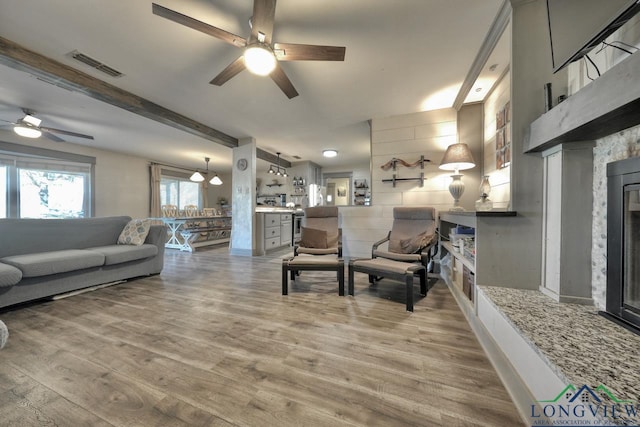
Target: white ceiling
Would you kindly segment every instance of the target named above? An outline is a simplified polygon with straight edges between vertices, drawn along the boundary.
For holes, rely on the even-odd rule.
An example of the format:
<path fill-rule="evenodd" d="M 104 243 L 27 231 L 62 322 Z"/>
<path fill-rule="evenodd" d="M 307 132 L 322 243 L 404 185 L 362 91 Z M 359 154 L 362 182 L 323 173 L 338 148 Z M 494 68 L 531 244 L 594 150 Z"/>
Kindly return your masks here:
<path fill-rule="evenodd" d="M 261 149 L 274 153 L 281 150 L 284 159 L 295 161 L 294 154 L 327 167 L 347 167 L 369 161 L 369 119 L 451 106 L 503 0 L 281 0 L 277 4 L 273 41 L 282 42 L 346 46 L 345 62 L 286 62 L 281 65 L 300 94 L 290 101 L 270 79 L 243 72 L 219 88 L 207 83 L 243 51 L 213 37 L 151 14 L 151 1 L 42 0 L 0 0 L 0 36 L 237 138 L 253 137 Z M 205 156 L 211 157 L 211 170 L 231 170 L 231 149 L 39 80 L 29 74 L 0 65 L 0 119 L 14 121 L 22 117 L 21 106 L 35 111 L 45 126 L 66 129 L 95 136 L 93 141 L 63 137 L 70 142 L 133 154 L 157 161 L 191 167 L 202 167 Z M 253 0 L 155 0 L 159 4 L 241 36 L 248 36 Z M 124 77 L 112 78 L 70 58 L 68 53 L 76 49 L 124 73 Z M 498 76 L 508 64 L 508 53 L 501 58 L 490 58 L 486 67 L 499 60 Z M 334 159 L 323 159 L 320 151 L 333 147 L 341 153 Z"/>

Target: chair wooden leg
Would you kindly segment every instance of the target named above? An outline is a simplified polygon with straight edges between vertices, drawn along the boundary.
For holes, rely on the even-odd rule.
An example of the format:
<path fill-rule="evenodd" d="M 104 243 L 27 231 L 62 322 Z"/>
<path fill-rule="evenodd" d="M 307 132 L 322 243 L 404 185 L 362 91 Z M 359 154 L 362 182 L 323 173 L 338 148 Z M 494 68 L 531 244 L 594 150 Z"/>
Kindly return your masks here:
<path fill-rule="evenodd" d="M 342 262 L 339 266 L 337 275 L 338 273 L 339 292 L 339 296 L 343 296 L 345 295 L 344 282 L 344 265 Z"/>
<path fill-rule="evenodd" d="M 421 295 L 426 297 L 427 293 L 427 274 L 426 269 L 423 269 L 419 271 L 420 285 Z"/>
<path fill-rule="evenodd" d="M 290 278 L 293 282 L 295 280 L 296 272 L 295 270 L 290 270 Z"/>
<path fill-rule="evenodd" d="M 285 263 L 283 263 L 282 268 L 282 295 L 288 295 L 288 274 L 287 276 L 288 270 L 288 265 Z"/>
<path fill-rule="evenodd" d="M 350 265 L 348 269 L 348 294 L 352 296 L 354 295 L 354 268 Z"/>
<path fill-rule="evenodd" d="M 413 312 L 413 273 L 407 273 L 406 276 L 406 310 L 410 312 Z"/>

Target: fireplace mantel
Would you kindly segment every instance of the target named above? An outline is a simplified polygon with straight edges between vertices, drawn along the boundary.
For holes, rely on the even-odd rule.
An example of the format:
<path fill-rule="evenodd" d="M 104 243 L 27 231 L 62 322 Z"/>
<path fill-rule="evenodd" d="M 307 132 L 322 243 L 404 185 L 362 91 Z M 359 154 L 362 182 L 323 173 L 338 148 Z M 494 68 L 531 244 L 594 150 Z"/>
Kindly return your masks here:
<path fill-rule="evenodd" d="M 594 140 L 640 124 L 640 53 L 636 52 L 606 72 L 601 76 L 540 117 L 531 124 L 529 139 L 524 145 L 524 153 L 540 152 L 561 143 L 590 140 Z"/>

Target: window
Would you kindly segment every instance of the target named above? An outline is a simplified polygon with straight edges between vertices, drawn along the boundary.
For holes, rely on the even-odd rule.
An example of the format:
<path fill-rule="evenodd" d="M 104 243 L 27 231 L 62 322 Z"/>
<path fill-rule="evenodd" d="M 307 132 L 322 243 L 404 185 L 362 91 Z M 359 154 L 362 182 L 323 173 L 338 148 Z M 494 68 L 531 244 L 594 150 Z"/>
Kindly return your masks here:
<path fill-rule="evenodd" d="M 56 160 L 47 158 L 0 155 L 0 217 L 7 218 L 75 218 L 91 216 L 91 188 L 92 164 Z"/>
<path fill-rule="evenodd" d="M 86 175 L 81 173 L 53 172 L 35 169 L 19 169 L 19 180 L 20 218 L 77 218 L 85 216 L 84 197 L 86 181 Z"/>
<path fill-rule="evenodd" d="M 163 175 L 160 182 L 160 194 L 161 205 L 174 205 L 181 209 L 183 209 L 185 205 L 196 205 L 200 210 L 201 190 L 201 186 L 199 183 L 190 181 L 188 178 L 183 178 Z"/>

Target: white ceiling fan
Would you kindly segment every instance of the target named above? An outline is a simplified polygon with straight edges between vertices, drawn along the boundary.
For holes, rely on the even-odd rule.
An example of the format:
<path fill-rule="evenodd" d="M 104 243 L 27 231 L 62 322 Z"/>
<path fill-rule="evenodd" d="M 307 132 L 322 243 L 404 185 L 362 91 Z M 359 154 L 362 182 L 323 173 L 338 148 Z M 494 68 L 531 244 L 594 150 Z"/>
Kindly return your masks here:
<path fill-rule="evenodd" d="M 15 133 L 21 136 L 29 138 L 36 138 L 43 137 L 56 142 L 64 142 L 65 140 L 54 134 L 59 134 L 88 139 L 93 140 L 93 136 L 65 130 L 41 126 L 42 120 L 36 117 L 33 112 L 26 109 L 22 109 L 25 115 L 24 117 L 15 122 L 13 122 L 2 120 L 10 124 L 1 127 L 12 127 Z"/>

